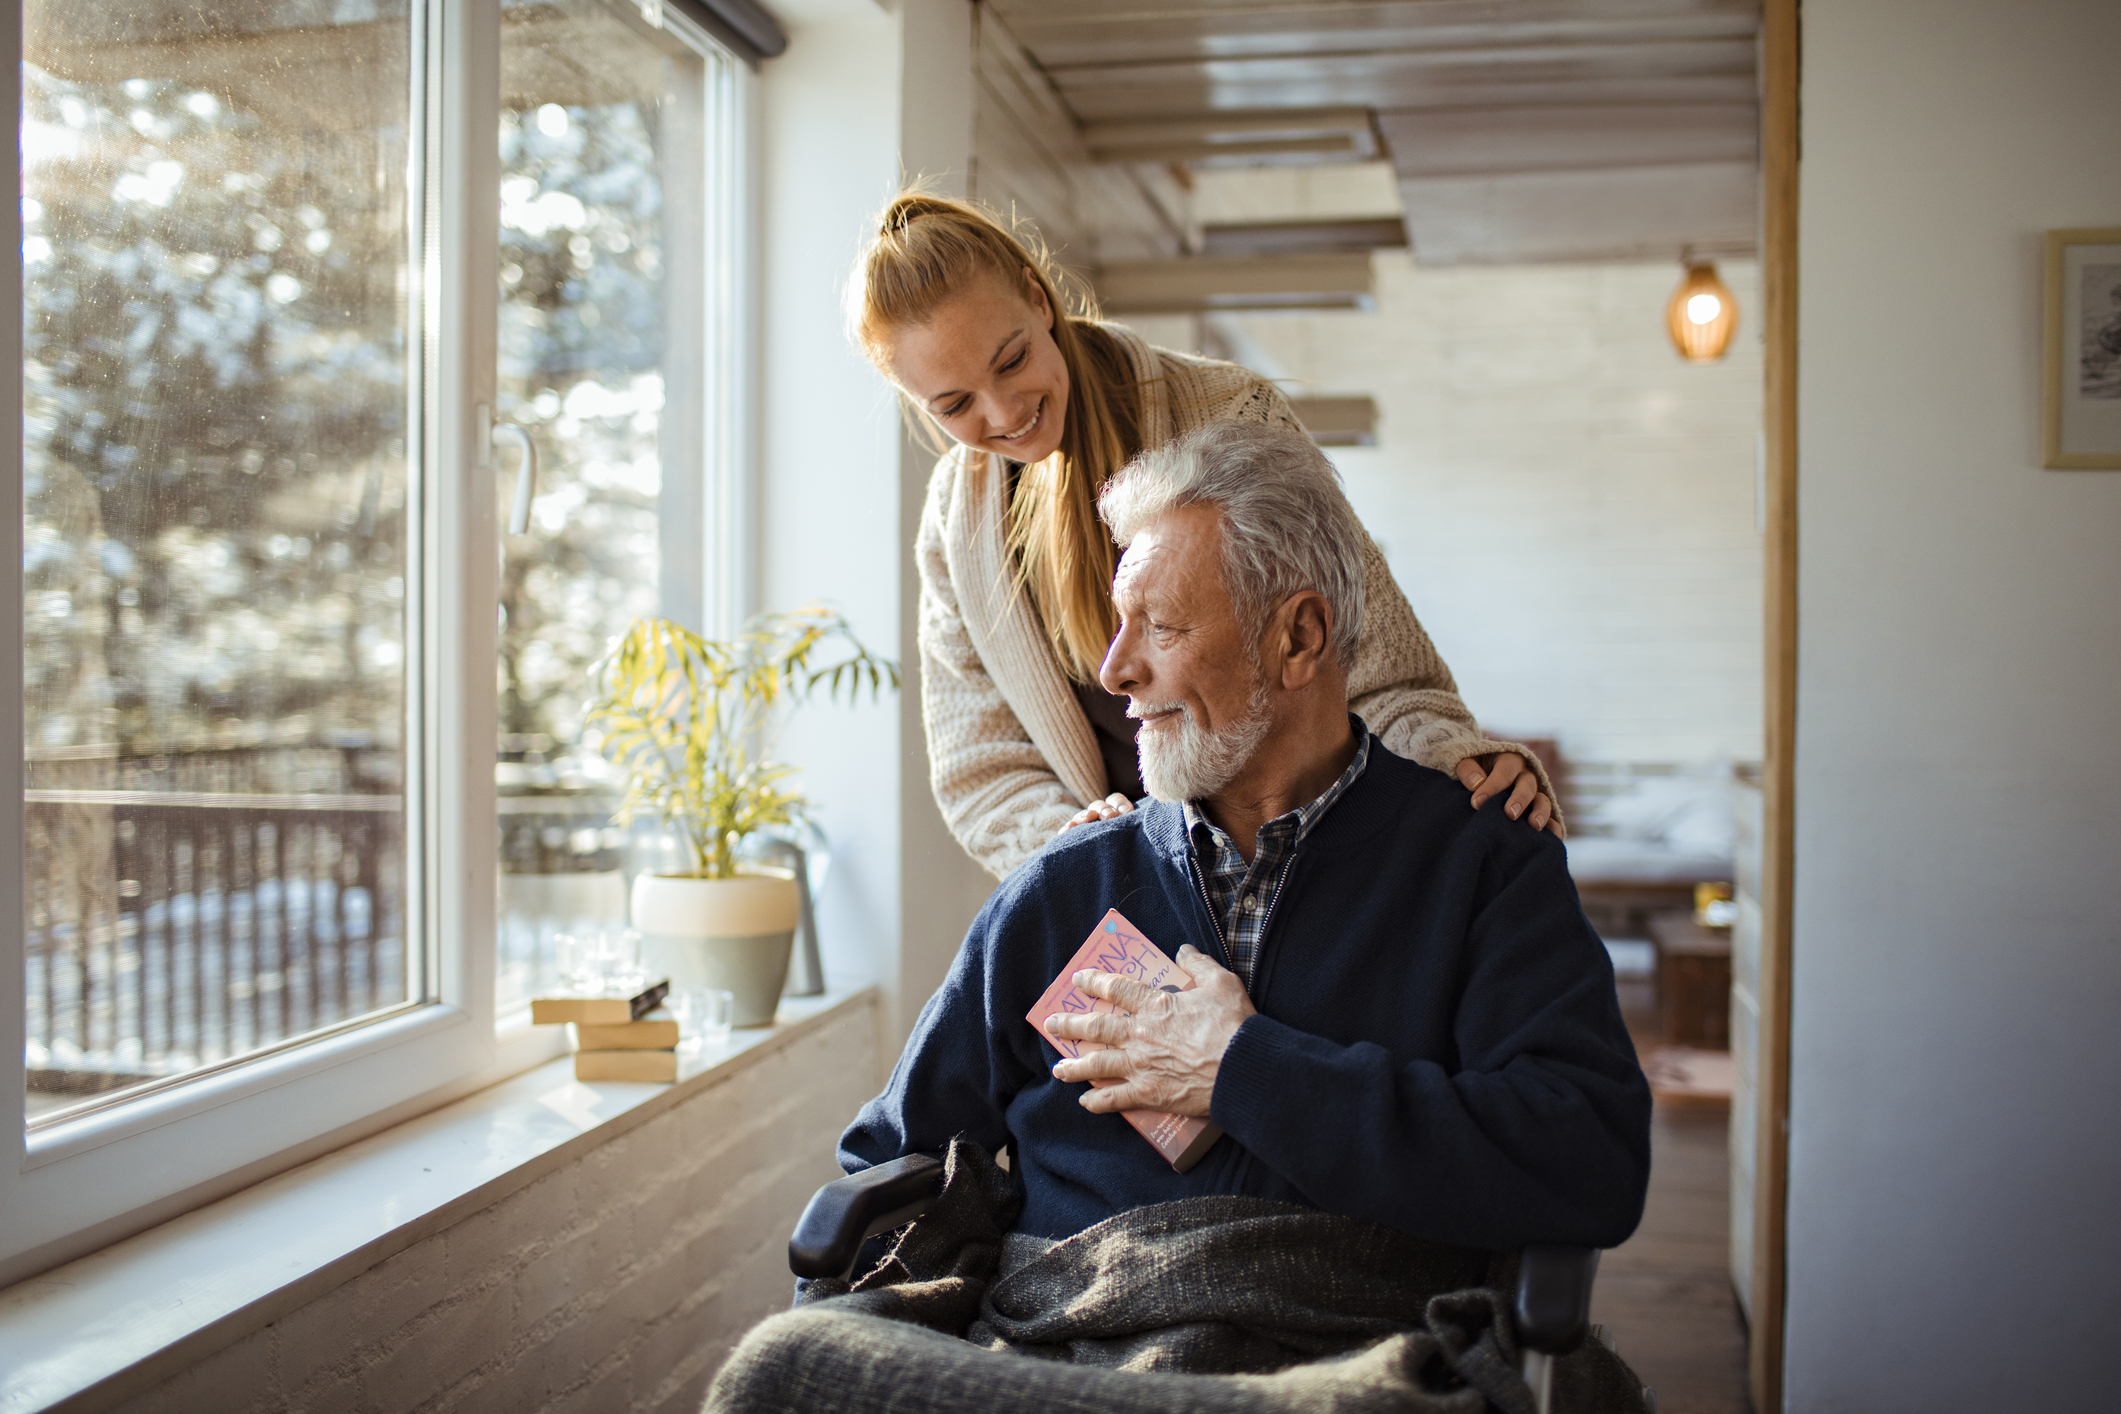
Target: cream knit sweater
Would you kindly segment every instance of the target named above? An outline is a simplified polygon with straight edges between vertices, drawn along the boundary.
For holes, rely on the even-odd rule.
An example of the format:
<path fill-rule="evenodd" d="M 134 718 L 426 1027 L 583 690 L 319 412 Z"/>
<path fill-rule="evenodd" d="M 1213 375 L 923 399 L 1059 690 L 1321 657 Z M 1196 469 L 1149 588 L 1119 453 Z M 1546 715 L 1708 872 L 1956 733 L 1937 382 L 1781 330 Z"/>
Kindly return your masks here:
<path fill-rule="evenodd" d="M 1036 853 L 1086 802 L 1104 797 L 1108 788 L 1096 739 L 1033 607 L 1017 582 L 1005 540 L 1006 471 L 999 459 L 959 447 L 938 460 L 917 534 L 922 702 L 933 790 L 949 829 L 970 854 L 999 878 Z M 1485 738 L 1373 542 L 1365 550 L 1365 628 L 1347 684 L 1352 707 L 1393 752 L 1447 773 L 1466 757 L 1523 748 Z M 1281 393 L 1240 367 L 1153 348 L 1121 325 L 1103 325 L 1130 357 L 1140 389 L 1143 445 L 1155 447 L 1214 420 L 1240 420 L 1301 427 Z M 1554 793 L 1541 765 L 1541 789 Z"/>

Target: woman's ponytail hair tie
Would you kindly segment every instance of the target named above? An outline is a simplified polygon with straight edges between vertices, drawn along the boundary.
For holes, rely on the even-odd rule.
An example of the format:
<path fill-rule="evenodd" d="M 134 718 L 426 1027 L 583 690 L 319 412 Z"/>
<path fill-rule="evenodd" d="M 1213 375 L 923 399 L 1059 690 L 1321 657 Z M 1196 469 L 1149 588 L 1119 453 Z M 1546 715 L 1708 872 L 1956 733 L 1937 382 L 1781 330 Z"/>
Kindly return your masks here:
<path fill-rule="evenodd" d="M 896 236 L 904 233 L 914 220 L 933 213 L 933 205 L 919 196 L 898 198 L 886 211 L 880 233 L 884 237 Z"/>

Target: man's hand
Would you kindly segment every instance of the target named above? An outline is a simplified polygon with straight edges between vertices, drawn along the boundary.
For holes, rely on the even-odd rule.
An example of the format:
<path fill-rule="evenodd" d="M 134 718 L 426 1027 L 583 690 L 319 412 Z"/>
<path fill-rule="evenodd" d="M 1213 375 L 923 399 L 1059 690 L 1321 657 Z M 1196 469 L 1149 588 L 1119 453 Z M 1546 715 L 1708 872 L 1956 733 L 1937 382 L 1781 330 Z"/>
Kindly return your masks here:
<path fill-rule="evenodd" d="M 1255 1010 L 1240 979 L 1189 944 L 1173 960 L 1196 984 L 1186 992 L 1163 992 L 1134 979 L 1094 970 L 1076 972 L 1073 984 L 1087 994 L 1113 1002 L 1118 1011 L 1092 1014 L 1054 1014 L 1045 1024 L 1050 1036 L 1097 1042 L 1111 1048 L 1060 1061 L 1052 1072 L 1063 1083 L 1111 1079 L 1122 1083 L 1090 1088 L 1080 1102 L 1095 1113 L 1147 1110 L 1189 1117 L 1207 1117 L 1222 1056 L 1236 1030 Z"/>

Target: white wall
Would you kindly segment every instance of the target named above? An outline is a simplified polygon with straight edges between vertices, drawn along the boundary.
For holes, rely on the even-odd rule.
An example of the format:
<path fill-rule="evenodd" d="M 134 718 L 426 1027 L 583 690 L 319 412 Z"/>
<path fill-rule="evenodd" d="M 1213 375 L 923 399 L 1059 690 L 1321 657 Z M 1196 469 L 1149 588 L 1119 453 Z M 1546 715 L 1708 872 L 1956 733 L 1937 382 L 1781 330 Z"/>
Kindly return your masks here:
<path fill-rule="evenodd" d="M 1241 329 L 1310 395 L 1373 394 L 1380 408 L 1379 446 L 1333 450 L 1354 502 L 1483 724 L 1509 734 L 1557 736 L 1566 758 L 1674 763 L 1761 755 L 1761 540 L 1756 528 L 1756 473 L 1761 404 L 1758 273 L 1751 261 L 1720 266 L 1742 312 L 1729 354 L 1717 365 L 1685 365 L 1663 332 L 1663 307 L 1681 277 L 1676 264 L 1421 268 L 1403 253 L 1377 256 L 1376 313 L 1242 319 Z"/>
<path fill-rule="evenodd" d="M 1807 0 L 1804 19 L 1800 344 L 1800 613 L 1786 1393 L 1794 1411 L 2114 1408 L 2113 1327 L 2121 1297 L 2121 933 L 2112 893 L 2121 829 L 2121 475 L 2039 469 L 2041 238 L 2044 228 L 2121 223 L 2121 9 L 2108 0 Z"/>
<path fill-rule="evenodd" d="M 841 295 L 859 248 L 904 175 L 926 176 L 944 190 L 962 190 L 971 131 L 971 33 L 966 0 L 904 0 L 889 14 L 868 0 L 799 0 L 774 7 L 791 32 L 788 52 L 761 69 L 762 284 L 760 604 L 781 609 L 824 598 L 846 612 L 870 647 L 900 658 L 906 681 L 900 696 L 877 706 L 814 705 L 793 723 L 780 742 L 833 845 L 833 865 L 818 911 L 826 972 L 834 988 L 875 981 L 887 990 L 886 1047 L 894 1056 L 905 1027 L 942 976 L 990 883 L 950 840 L 931 801 L 920 725 L 910 544 L 933 455 L 906 445 L 892 391 L 846 339 Z"/>
<path fill-rule="evenodd" d="M 899 21 L 865 0 L 846 0 L 790 22 L 788 51 L 761 69 L 762 267 L 760 465 L 760 606 L 782 610 L 822 598 L 846 612 L 869 647 L 898 656 L 896 421 L 886 390 L 843 335 L 839 293 L 868 221 L 890 196 L 898 176 Z M 832 986 L 887 980 L 896 968 L 898 869 L 895 809 L 900 780 L 896 701 L 873 706 L 813 705 L 795 719 L 780 742 L 780 754 L 804 768 L 800 780 L 831 840 L 834 856 L 818 923 Z"/>
<path fill-rule="evenodd" d="M 893 1056 L 925 1000 L 941 983 L 974 915 L 993 889 L 994 881 L 966 854 L 949 832 L 929 788 L 929 763 L 920 709 L 920 680 L 917 648 L 918 578 L 911 546 L 937 454 L 900 420 L 898 446 L 898 610 L 906 680 L 898 717 L 901 790 L 897 819 L 902 891 L 898 974 L 886 1034 Z M 924 178 L 935 189 L 959 197 L 966 195 L 975 123 L 975 42 L 972 7 L 967 0 L 902 0 L 904 85 L 900 101 L 902 170 L 910 177 Z"/>

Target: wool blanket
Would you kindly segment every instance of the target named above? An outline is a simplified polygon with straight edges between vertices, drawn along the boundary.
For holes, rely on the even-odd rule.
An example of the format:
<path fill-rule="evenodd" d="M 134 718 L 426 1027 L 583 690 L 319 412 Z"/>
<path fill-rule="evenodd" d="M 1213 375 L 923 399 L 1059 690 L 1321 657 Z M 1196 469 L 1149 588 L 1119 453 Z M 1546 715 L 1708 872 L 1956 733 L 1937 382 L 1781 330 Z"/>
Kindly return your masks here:
<path fill-rule="evenodd" d="M 901 1234 L 884 1258 L 853 1281 L 812 1281 L 795 1310 L 768 1319 L 746 1337 L 711 1385 L 709 1414 L 914 1414 L 985 1414 L 1014 1409 L 1122 1414 L 1534 1414 L 1507 1312 L 1515 1262 L 1481 1251 L 1422 1242 L 1390 1228 L 1288 1204 L 1232 1195 L 1181 1200 L 1126 1212 L 1015 1264 L 1002 1259 L 1021 1194 L 979 1147 L 953 1143 L 938 1204 Z M 1641 1414 L 1641 1382 L 1601 1343 L 1590 1341 L 1555 1365 L 1556 1414 Z"/>

